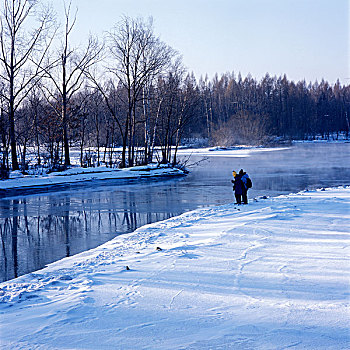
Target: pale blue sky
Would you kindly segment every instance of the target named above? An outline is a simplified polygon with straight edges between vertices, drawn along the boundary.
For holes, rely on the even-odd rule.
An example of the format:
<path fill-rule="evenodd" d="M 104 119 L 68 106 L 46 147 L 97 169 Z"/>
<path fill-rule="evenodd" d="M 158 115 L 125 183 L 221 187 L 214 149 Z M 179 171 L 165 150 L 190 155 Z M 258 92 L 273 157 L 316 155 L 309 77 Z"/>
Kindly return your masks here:
<path fill-rule="evenodd" d="M 210 78 L 216 73 L 239 72 L 244 76 L 250 73 L 259 80 L 267 71 L 272 75 L 280 75 L 286 73 L 289 79 L 312 81 L 325 79 L 332 83 L 339 79 L 344 84 L 350 84 L 349 61 L 349 0 L 172 0 L 73 0 L 73 5 L 78 7 L 78 20 L 73 40 L 84 42 L 89 32 L 100 35 L 104 31 L 108 31 L 120 20 L 122 15 L 147 17 L 153 16 L 155 33 L 160 36 L 162 40 L 182 54 L 184 65 L 198 77 L 207 73 Z M 62 10 L 63 0 L 53 0 L 57 11 Z"/>

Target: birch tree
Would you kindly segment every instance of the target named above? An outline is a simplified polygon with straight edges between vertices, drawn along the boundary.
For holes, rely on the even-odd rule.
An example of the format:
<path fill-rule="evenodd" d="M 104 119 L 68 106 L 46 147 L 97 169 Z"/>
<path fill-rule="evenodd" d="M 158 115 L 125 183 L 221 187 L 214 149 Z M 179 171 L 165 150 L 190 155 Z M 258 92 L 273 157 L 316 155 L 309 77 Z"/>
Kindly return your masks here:
<path fill-rule="evenodd" d="M 136 116 L 137 102 L 142 100 L 144 88 L 168 66 L 177 53 L 159 39 L 153 32 L 152 19 L 150 19 L 146 22 L 142 19 L 132 19 L 128 17 L 124 17 L 122 21 L 108 34 L 108 45 L 111 61 L 107 69 L 123 87 L 126 91 L 126 117 L 123 126 L 118 120 L 118 125 L 121 131 L 123 143 L 122 162 L 122 166 L 126 166 L 126 148 L 128 144 L 128 165 L 133 167 L 135 158 L 135 143 L 136 127 L 137 121 Z"/>

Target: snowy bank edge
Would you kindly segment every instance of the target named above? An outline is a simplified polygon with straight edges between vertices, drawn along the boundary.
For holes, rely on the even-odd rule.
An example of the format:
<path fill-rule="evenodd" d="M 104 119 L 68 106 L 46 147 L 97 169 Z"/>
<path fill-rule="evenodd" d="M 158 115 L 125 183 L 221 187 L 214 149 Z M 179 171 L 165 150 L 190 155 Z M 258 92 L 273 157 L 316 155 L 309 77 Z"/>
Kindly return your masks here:
<path fill-rule="evenodd" d="M 95 180 L 115 180 L 119 179 L 124 180 L 131 179 L 152 178 L 176 176 L 182 176 L 186 175 L 186 172 L 178 168 L 166 166 L 159 167 L 140 167 L 121 169 L 107 169 L 109 170 L 94 168 L 88 172 L 85 168 L 80 171 L 73 168 L 68 170 L 64 173 L 53 173 L 48 176 L 26 176 L 18 178 L 3 180 L 0 183 L 0 195 L 8 193 L 6 191 L 33 188 L 40 188 L 58 185 L 67 185 L 92 181 Z"/>
<path fill-rule="evenodd" d="M 48 285 L 60 280 L 70 280 L 75 278 L 79 278 L 82 274 L 88 274 L 89 267 L 104 264 L 115 264 L 114 258 L 118 257 L 120 262 L 128 256 L 139 253 L 140 250 L 154 250 L 156 245 L 157 238 L 168 235 L 163 229 L 170 230 L 184 224 L 193 223 L 208 216 L 215 216 L 218 210 L 224 210 L 234 207 L 233 203 L 229 203 L 223 205 L 206 207 L 193 210 L 171 218 L 142 226 L 130 233 L 120 235 L 115 237 L 111 240 L 99 246 L 72 256 L 64 258 L 49 264 L 44 268 L 27 274 L 11 280 L 0 283 L 0 303 L 16 303 L 22 299 L 23 295 L 43 288 Z M 257 199 L 267 201 L 269 205 L 276 201 L 293 199 L 297 196 L 305 196 L 330 191 L 334 192 L 344 190 L 350 191 L 350 186 L 340 186 L 310 190 L 306 190 L 295 193 L 273 197 L 261 197 Z M 255 208 L 259 210 L 262 208 Z"/>

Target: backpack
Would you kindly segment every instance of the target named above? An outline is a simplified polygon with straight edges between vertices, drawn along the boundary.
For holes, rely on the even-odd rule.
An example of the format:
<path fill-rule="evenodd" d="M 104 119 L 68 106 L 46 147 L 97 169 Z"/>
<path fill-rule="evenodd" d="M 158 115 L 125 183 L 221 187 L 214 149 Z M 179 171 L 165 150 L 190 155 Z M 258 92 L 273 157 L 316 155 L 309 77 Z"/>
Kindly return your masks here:
<path fill-rule="evenodd" d="M 248 177 L 247 176 L 246 183 L 246 188 L 248 189 L 252 187 L 252 182 L 250 178 Z"/>

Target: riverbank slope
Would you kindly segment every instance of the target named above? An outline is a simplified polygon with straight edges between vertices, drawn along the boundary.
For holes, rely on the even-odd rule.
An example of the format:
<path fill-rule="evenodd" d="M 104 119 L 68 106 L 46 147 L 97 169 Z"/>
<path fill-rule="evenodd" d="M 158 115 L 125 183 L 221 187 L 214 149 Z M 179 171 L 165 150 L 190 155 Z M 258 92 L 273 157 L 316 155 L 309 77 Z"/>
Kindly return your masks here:
<path fill-rule="evenodd" d="M 350 346 L 349 325 L 350 253 L 349 249 L 350 187 L 306 192 L 259 200 L 247 206 L 227 205 L 197 210 L 165 221 L 145 226 L 130 234 L 121 236 L 95 249 L 57 262 L 40 271 L 0 284 L 0 340 L 3 347 L 9 349 L 205 349 L 211 348 L 242 349 L 346 349 Z"/>

